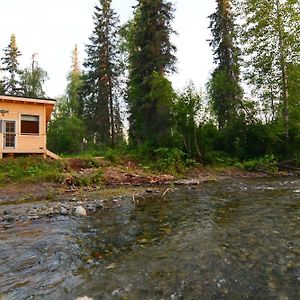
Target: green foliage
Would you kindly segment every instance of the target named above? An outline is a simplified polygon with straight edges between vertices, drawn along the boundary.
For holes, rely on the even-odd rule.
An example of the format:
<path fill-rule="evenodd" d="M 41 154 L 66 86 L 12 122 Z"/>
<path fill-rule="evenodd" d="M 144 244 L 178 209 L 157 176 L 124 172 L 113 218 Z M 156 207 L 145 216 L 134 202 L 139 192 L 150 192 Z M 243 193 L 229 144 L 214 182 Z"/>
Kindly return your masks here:
<path fill-rule="evenodd" d="M 208 89 L 212 110 L 217 118 L 219 129 L 223 129 L 227 124 L 233 121 L 237 114 L 238 108 L 242 99 L 242 90 L 240 84 L 239 48 L 237 47 L 235 17 L 233 13 L 232 4 L 232 0 L 216 0 L 217 4 L 216 10 L 210 17 L 210 27 L 213 39 L 209 42 L 214 52 L 214 61 L 217 65 L 217 67 L 212 74 L 211 80 L 208 85 Z"/>
<path fill-rule="evenodd" d="M 128 150 L 128 157 L 140 163 L 140 166 L 146 169 L 150 169 L 154 171 L 165 172 L 176 175 L 185 172 L 186 168 L 196 164 L 195 160 L 191 157 L 181 150 L 177 148 L 173 147 L 165 147 L 155 148 L 150 144 L 145 143 L 138 146 L 134 146 L 134 147 Z"/>
<path fill-rule="evenodd" d="M 154 162 L 151 167 L 159 171 L 168 172 L 172 174 L 177 174 L 183 172 L 185 168 L 185 164 L 187 156 L 184 152 L 176 148 L 159 148 L 155 150 L 154 151 Z M 191 162 L 190 160 L 189 163 Z"/>
<path fill-rule="evenodd" d="M 197 133 L 198 129 L 199 122 L 201 115 L 200 116 L 202 105 L 202 95 L 196 91 L 195 86 L 191 83 L 189 83 L 181 94 L 180 92 L 177 97 L 173 106 L 173 111 L 172 111 L 174 119 L 175 128 L 181 139 L 185 150 L 189 155 L 202 159 L 202 152 L 200 148 L 200 144 L 198 140 L 199 134 Z"/>
<path fill-rule="evenodd" d="M 21 55 L 21 53 L 18 48 L 16 42 L 16 38 L 14 34 L 12 34 L 11 37 L 9 45 L 4 49 L 4 57 L 0 59 L 2 60 L 3 66 L 2 70 L 4 70 L 5 74 L 4 80 L 3 83 L 4 93 L 8 95 L 21 95 L 22 93 L 20 83 L 20 78 L 21 71 L 19 68 L 19 64 L 18 59 Z"/>
<path fill-rule="evenodd" d="M 48 128 L 47 143 L 49 149 L 57 153 L 77 153 L 81 151 L 83 146 L 82 142 L 84 137 L 84 127 L 83 123 L 79 118 L 74 115 L 70 116 L 69 111 L 68 102 L 63 98 L 58 101 L 56 108 L 56 111 L 53 118 L 49 123 Z"/>
<path fill-rule="evenodd" d="M 91 136 L 94 136 L 97 144 L 115 146 L 117 142 L 122 139 L 121 120 L 119 105 L 119 101 L 121 82 L 121 76 L 124 70 L 123 69 L 119 48 L 120 39 L 119 34 L 119 19 L 111 4 L 111 0 L 99 0 L 99 5 L 95 6 L 94 23 L 94 28 L 93 33 L 90 38 L 90 43 L 86 48 L 87 58 L 84 63 L 85 71 L 83 77 L 83 84 L 81 94 L 83 107 L 81 108 L 83 117 L 87 125 L 87 130 Z"/>
<path fill-rule="evenodd" d="M 266 155 L 265 157 L 259 158 L 254 159 L 240 163 L 237 163 L 234 165 L 245 170 L 253 172 L 255 171 L 259 172 L 263 172 L 269 174 L 276 174 L 278 171 L 278 162 L 275 156 L 273 155 Z"/>
<path fill-rule="evenodd" d="M 39 66 L 37 61 L 35 59 L 35 53 L 32 57 L 32 61 L 31 66 L 30 68 L 27 68 L 22 71 L 21 76 L 20 82 L 22 91 L 22 95 L 26 97 L 37 98 L 42 98 L 46 96 L 46 95 L 44 91 L 43 86 L 46 80 L 48 79 L 47 72 Z"/>
<path fill-rule="evenodd" d="M 5 90 L 4 87 L 4 83 L 1 79 L 0 77 L 0 95 L 4 94 Z"/>
<path fill-rule="evenodd" d="M 130 131 L 131 137 L 131 141 L 137 143 L 150 143 L 157 146 L 162 145 L 166 146 L 170 144 L 170 140 L 172 121 L 171 110 L 175 96 L 172 86 L 170 81 L 157 72 L 153 72 L 152 75 L 143 80 L 143 84 L 147 86 L 148 93 L 143 95 L 143 103 L 141 99 L 138 107 L 137 105 L 133 120 L 133 114 L 130 118 L 131 122 L 131 127 Z"/>
<path fill-rule="evenodd" d="M 133 21 L 129 22 L 123 32 L 126 40 L 123 44 L 128 52 L 128 67 L 129 71 L 128 94 L 127 100 L 128 100 L 130 116 L 129 120 L 130 124 L 130 135 L 131 141 L 135 144 L 140 144 L 145 142 L 156 144 L 156 146 L 166 146 L 169 142 L 169 138 L 171 127 L 171 123 L 170 114 L 172 102 L 173 92 L 170 82 L 165 78 L 165 74 L 174 71 L 174 64 L 176 60 L 174 53 L 176 49 L 171 42 L 171 36 L 174 32 L 171 26 L 174 10 L 171 2 L 164 0 L 149 0 L 143 1 L 139 0 L 136 8 Z"/>
<path fill-rule="evenodd" d="M 237 83 L 235 79 L 233 80 L 227 75 L 231 72 L 225 67 L 221 67 L 223 68 L 216 69 L 213 73 L 210 80 L 207 85 L 211 108 L 212 112 L 216 116 L 220 129 L 224 129 L 230 122 L 233 122 L 237 115 L 240 99 L 236 98 L 242 96 L 235 92 L 237 88 Z"/>
<path fill-rule="evenodd" d="M 38 157 L 21 157 L 17 158 L 0 160 L 0 184 L 20 181 L 33 182 L 38 182 L 43 181 L 63 183 L 73 184 L 77 186 L 88 186 L 94 184 L 99 184 L 103 182 L 103 172 L 100 166 L 99 160 L 89 157 L 60 160 L 48 160 Z M 83 169 L 87 171 L 79 174 L 77 171 Z"/>
<path fill-rule="evenodd" d="M 292 91 L 299 90 L 299 87 L 296 82 L 299 81 L 299 72 L 294 72 L 300 58 L 299 38 L 300 22 L 300 10 L 299 1 L 293 0 L 286 1 L 272 0 L 247 0 L 242 3 L 244 23 L 242 24 L 241 28 L 245 53 L 246 78 L 252 87 L 252 90 L 260 100 L 263 107 L 263 112 L 267 122 L 275 122 L 282 119 L 284 123 L 285 133 L 285 141 L 284 146 L 285 156 L 290 155 L 290 143 L 293 142 L 290 138 L 291 123 L 293 123 L 291 111 L 295 99 Z"/>
<path fill-rule="evenodd" d="M 215 146 L 216 139 L 219 137 L 220 133 L 217 128 L 213 123 L 209 122 L 208 122 L 197 128 L 197 132 L 196 132 L 200 150 L 201 150 L 202 157 L 201 161 L 204 163 L 213 163 L 215 160 L 214 156 Z"/>
<path fill-rule="evenodd" d="M 72 53 L 72 64 L 71 71 L 68 76 L 67 92 L 67 96 L 70 110 L 70 113 L 76 116 L 78 116 L 80 111 L 80 102 L 79 98 L 80 96 L 80 92 L 82 88 L 82 78 L 80 69 L 79 65 L 78 52 L 77 44 Z"/>
<path fill-rule="evenodd" d="M 64 167 L 63 162 L 58 160 L 56 161 L 46 160 L 42 158 L 34 157 L 35 158 L 27 157 L 22 157 L 18 158 L 1 160 L 0 165 L 0 184 L 18 181 L 21 180 L 30 181 L 34 181 L 47 180 L 50 178 L 56 177 L 57 174 L 63 171 Z"/>

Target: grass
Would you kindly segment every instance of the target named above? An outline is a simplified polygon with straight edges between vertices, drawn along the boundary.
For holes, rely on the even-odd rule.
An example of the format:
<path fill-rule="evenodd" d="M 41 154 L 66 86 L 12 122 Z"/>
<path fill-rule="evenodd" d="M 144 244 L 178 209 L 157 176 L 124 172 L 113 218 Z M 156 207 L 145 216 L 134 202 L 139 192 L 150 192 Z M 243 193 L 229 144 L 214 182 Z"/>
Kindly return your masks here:
<path fill-rule="evenodd" d="M 176 149 L 159 148 L 151 152 L 147 149 L 135 149 L 135 151 L 131 151 L 127 149 L 111 149 L 107 148 L 97 153 L 97 156 L 92 156 L 96 153 L 87 152 L 69 157 L 64 156 L 62 160 L 48 160 L 38 157 L 30 157 L 8 158 L 0 161 L 0 185 L 15 182 L 50 182 L 67 183 L 71 185 L 82 186 L 89 186 L 95 184 L 99 185 L 105 182 L 104 174 L 106 169 L 111 166 L 118 166 L 120 170 L 128 171 L 127 165 L 129 161 L 145 172 L 152 173 L 166 173 L 175 176 L 180 176 L 193 168 L 197 168 L 201 166 L 191 159 L 184 153 L 180 150 Z M 257 171 L 272 174 L 276 174 L 277 168 L 277 162 L 274 156 L 265 156 L 265 157 L 242 162 L 227 158 L 219 159 L 216 163 L 209 165 L 213 168 L 223 167 L 226 169 L 233 167 L 250 172 Z"/>
<path fill-rule="evenodd" d="M 36 157 L 21 157 L 17 158 L 11 158 L 5 159 L 0 162 L 0 184 L 3 184 L 11 182 L 24 181 L 34 182 L 41 181 L 49 181 L 49 179 L 54 178 L 60 173 L 64 171 L 64 166 L 63 161 L 58 160 L 56 161 L 46 160 L 42 158 Z"/>
<path fill-rule="evenodd" d="M 56 160 L 45 159 L 38 157 L 21 157 L 17 158 L 10 158 L 0 161 L 0 183 L 1 185 L 13 182 L 57 182 L 61 183 L 71 179 L 71 184 L 82 186 L 101 182 L 102 178 L 102 171 L 100 167 L 100 163 L 97 159 L 85 157 L 83 158 L 79 158 Z M 79 173 L 79 171 L 83 169 L 85 170 L 90 169 L 94 169 L 94 171 L 83 174 Z"/>

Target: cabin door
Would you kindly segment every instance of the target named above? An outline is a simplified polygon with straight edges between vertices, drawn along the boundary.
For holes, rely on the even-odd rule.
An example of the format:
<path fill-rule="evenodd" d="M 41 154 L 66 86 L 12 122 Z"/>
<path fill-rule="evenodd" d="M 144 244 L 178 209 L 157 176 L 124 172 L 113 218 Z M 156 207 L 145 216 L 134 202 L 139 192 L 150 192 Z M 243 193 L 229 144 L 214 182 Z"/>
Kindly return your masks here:
<path fill-rule="evenodd" d="M 4 148 L 15 148 L 16 144 L 16 121 L 6 120 L 3 123 L 4 134 L 3 137 Z"/>

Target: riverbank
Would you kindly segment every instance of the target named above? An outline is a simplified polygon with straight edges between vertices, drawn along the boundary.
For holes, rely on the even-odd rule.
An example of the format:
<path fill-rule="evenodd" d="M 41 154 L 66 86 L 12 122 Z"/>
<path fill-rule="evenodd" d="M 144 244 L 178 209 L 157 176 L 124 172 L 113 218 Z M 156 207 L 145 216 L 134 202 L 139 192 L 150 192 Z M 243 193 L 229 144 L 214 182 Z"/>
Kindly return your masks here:
<path fill-rule="evenodd" d="M 101 158 L 92 158 L 94 160 L 68 159 L 60 163 L 65 166 L 61 171 L 50 178 L 59 178 L 60 182 L 56 180 L 50 181 L 42 180 L 38 182 L 32 180 L 23 180 L 15 182 L 8 182 L 0 187 L 0 228 L 4 229 L 43 218 L 52 218 L 58 216 L 75 216 L 76 207 L 82 207 L 86 210 L 87 214 L 111 207 L 117 206 L 122 197 L 130 197 L 133 202 L 145 197 L 154 193 L 164 195 L 177 186 L 184 185 L 199 187 L 206 182 L 217 181 L 232 178 L 266 177 L 266 173 L 258 172 L 249 172 L 233 168 L 194 167 L 181 174 L 158 173 L 144 168 L 132 161 L 127 161 L 120 164 L 113 164 Z"/>

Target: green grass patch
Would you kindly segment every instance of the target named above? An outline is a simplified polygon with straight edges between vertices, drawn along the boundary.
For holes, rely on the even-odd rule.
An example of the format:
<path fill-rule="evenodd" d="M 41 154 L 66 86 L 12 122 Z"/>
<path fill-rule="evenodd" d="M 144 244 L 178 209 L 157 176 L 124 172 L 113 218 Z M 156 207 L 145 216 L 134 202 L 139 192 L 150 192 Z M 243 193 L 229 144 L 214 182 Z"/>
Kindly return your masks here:
<path fill-rule="evenodd" d="M 47 181 L 47 179 L 59 173 L 63 172 L 64 168 L 64 163 L 60 160 L 52 161 L 54 160 L 47 160 L 42 158 L 36 157 L 21 157 L 17 158 L 12 158 L 4 159 L 0 161 L 0 184 L 3 184 L 11 182 L 24 181 L 36 182 L 39 181 Z"/>

